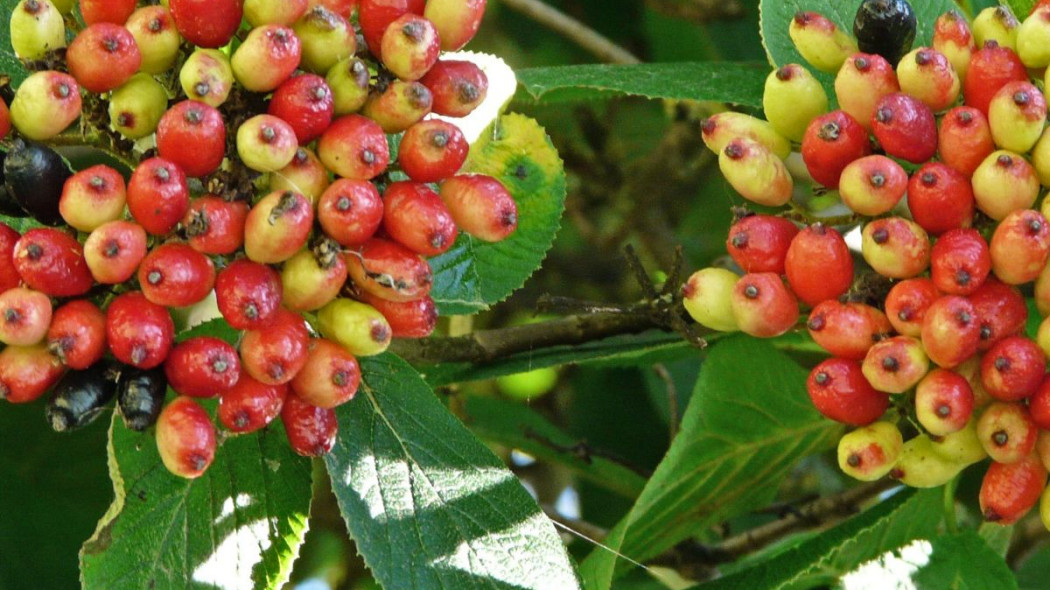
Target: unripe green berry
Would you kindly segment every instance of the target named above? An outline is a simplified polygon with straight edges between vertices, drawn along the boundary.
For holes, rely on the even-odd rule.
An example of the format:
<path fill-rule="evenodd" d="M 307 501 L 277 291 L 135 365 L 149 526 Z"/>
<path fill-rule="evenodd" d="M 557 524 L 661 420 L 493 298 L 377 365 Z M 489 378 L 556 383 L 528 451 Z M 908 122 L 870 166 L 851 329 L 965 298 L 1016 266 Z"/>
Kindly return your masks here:
<path fill-rule="evenodd" d="M 739 329 L 732 309 L 731 301 L 733 289 L 739 279 L 737 275 L 726 269 L 710 267 L 696 271 L 682 287 L 683 305 L 691 317 L 703 326 L 720 331 L 734 331 Z"/>
<path fill-rule="evenodd" d="M 891 471 L 899 458 L 904 444 L 902 436 L 896 425 L 889 422 L 879 421 L 853 431 L 843 436 L 838 443 L 837 456 L 840 469 L 849 476 L 861 481 L 873 481 L 881 478 Z"/>
<path fill-rule="evenodd" d="M 135 75 L 121 87 L 113 91 L 109 106 L 110 122 L 114 129 L 129 139 L 137 139 L 153 134 L 167 107 L 168 98 L 164 87 L 151 76 L 142 72 Z"/>
<path fill-rule="evenodd" d="M 66 41 L 64 19 L 58 9 L 48 0 L 21 0 L 11 12 L 9 24 L 12 47 L 18 57 L 28 60 L 42 59 L 49 51 L 65 47 Z"/>
<path fill-rule="evenodd" d="M 766 80 L 763 95 L 763 108 L 766 118 L 778 133 L 791 141 L 800 142 L 810 121 L 818 116 L 827 112 L 828 106 L 827 95 L 822 85 L 803 67 L 797 64 L 788 64 L 777 69 L 770 73 Z"/>
<path fill-rule="evenodd" d="M 318 312 L 318 323 L 321 334 L 341 345 L 355 356 L 369 356 L 383 353 L 390 343 L 391 329 L 386 319 L 380 312 L 370 305 L 349 299 L 339 298 L 329 303 Z"/>

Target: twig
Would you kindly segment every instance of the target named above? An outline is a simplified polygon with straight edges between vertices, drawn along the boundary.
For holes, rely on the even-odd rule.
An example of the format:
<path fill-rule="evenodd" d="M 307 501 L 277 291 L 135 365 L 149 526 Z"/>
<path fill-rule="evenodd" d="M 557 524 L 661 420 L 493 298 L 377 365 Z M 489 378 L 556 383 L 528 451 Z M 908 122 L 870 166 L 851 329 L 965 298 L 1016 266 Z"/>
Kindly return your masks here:
<path fill-rule="evenodd" d="M 569 16 L 540 0 L 502 0 L 503 4 L 519 12 L 558 33 L 575 43 L 604 62 L 622 64 L 635 64 L 642 62 L 634 55 L 583 23 Z"/>

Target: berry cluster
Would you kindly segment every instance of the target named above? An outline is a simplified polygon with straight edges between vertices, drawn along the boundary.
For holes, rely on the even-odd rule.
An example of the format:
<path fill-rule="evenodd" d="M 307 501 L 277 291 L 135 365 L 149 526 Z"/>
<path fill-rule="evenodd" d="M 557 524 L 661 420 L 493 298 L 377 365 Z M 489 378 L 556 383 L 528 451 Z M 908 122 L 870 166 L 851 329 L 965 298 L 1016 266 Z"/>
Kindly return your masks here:
<path fill-rule="evenodd" d="M 1020 287 L 1034 282 L 1035 304 L 1044 316 L 1050 315 L 1050 199 L 1040 200 L 1041 187 L 1050 187 L 1050 133 L 1044 89 L 1050 77 L 1050 2 L 1040 2 L 1022 24 L 1005 7 L 987 8 L 971 23 L 954 10 L 936 19 L 931 47 L 912 48 L 917 18 L 905 0 L 863 0 L 856 15 L 852 37 L 819 13 L 799 12 L 789 25 L 790 38 L 809 65 L 834 76 L 835 111 L 820 81 L 803 65 L 786 64 L 768 75 L 763 102 L 765 120 L 734 112 L 718 113 L 703 122 L 703 140 L 718 155 L 721 172 L 739 194 L 758 205 L 791 209 L 781 213 L 739 213 L 725 244 L 734 269 L 708 267 L 694 274 L 683 288 L 685 308 L 702 325 L 720 331 L 738 330 L 767 339 L 799 327 L 801 312 L 809 313 L 803 325 L 815 342 L 832 356 L 812 368 L 806 385 L 814 406 L 826 417 L 857 428 L 840 439 L 837 456 L 843 472 L 867 482 L 887 475 L 915 488 L 944 485 L 967 466 L 991 458 L 980 492 L 980 507 L 986 520 L 1007 524 L 1016 521 L 1040 501 L 1044 522 L 1050 528 L 1050 491 L 1044 492 L 1050 460 L 1050 319 L 1044 320 L 1035 339 L 1024 335 L 1029 311 Z M 806 184 L 821 186 L 816 193 L 839 196 L 844 215 L 822 221 L 805 211 Z"/>
<path fill-rule="evenodd" d="M 10 17 L 12 46 L 33 73 L 18 87 L 9 104 L 0 99 L 0 214 L 34 219 L 25 233 L 0 225 L 0 399 L 26 404 L 51 391 L 46 416 L 57 431 L 89 424 L 113 398 L 127 426 L 140 431 L 154 424 L 162 461 L 176 476 L 197 477 L 209 467 L 217 446 L 212 418 L 196 399 L 218 397 L 217 420 L 231 433 L 252 432 L 280 417 L 295 452 L 319 456 L 332 448 L 337 426 L 333 409 L 354 396 L 362 376 L 357 357 L 382 353 L 395 337 L 419 338 L 432 332 L 437 318 L 428 258 L 449 250 L 461 230 L 482 241 L 501 241 L 517 228 L 516 202 L 496 178 L 460 173 L 470 147 L 459 127 L 446 119 L 468 116 L 486 97 L 487 77 L 477 65 L 441 54 L 460 49 L 475 35 L 485 8 L 485 0 L 176 0 L 139 6 L 136 0 L 79 0 L 79 13 L 71 0 L 21 0 Z M 92 130 L 129 159 L 130 176 L 104 164 L 74 172 L 48 143 L 74 125 Z M 216 337 L 177 338 L 171 310 L 196 305 L 213 292 L 220 316 L 241 334 L 236 347 Z M 169 386 L 178 397 L 164 405 Z"/>

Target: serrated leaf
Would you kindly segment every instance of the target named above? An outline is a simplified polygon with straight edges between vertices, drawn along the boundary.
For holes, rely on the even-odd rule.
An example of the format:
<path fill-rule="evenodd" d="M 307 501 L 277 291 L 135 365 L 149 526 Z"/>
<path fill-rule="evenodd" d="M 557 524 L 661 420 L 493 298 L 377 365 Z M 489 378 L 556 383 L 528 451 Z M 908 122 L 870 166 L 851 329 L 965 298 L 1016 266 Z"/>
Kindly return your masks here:
<path fill-rule="evenodd" d="M 110 432 L 109 458 L 116 499 L 99 524 L 94 536 L 84 544 L 80 554 L 83 589 L 109 590 L 116 588 L 219 588 L 226 590 L 276 589 L 286 581 L 306 530 L 311 494 L 311 462 L 293 453 L 279 424 L 253 434 L 229 437 L 222 443 L 209 470 L 197 480 L 184 480 L 169 473 L 161 462 L 152 432 L 140 433 L 129 430 L 115 413 Z"/>
<path fill-rule="evenodd" d="M 1001 4 L 1008 6 L 1018 19 L 1023 21 L 1030 13 L 1032 9 L 1036 4 L 1036 0 L 1002 0 Z"/>
<path fill-rule="evenodd" d="M 427 385 L 411 366 L 392 354 L 361 359 L 363 382 L 356 399 L 338 409 L 340 435 L 335 447 L 325 459 L 341 511 L 362 556 L 383 587 L 397 590 L 467 589 L 572 590 L 580 587 L 555 529 L 515 476 L 436 399 Z"/>
<path fill-rule="evenodd" d="M 957 534 L 938 537 L 931 541 L 932 549 L 929 562 L 912 577 L 918 590 L 1016 590 L 1018 586 L 1015 576 L 1002 558 L 974 530 L 966 530 Z"/>
<path fill-rule="evenodd" d="M 615 526 L 606 539 L 608 546 L 640 562 L 655 556 L 704 527 L 767 504 L 774 498 L 778 484 L 798 459 L 833 446 L 842 430 L 815 411 L 805 391 L 806 371 L 775 350 L 770 343 L 743 336 L 733 336 L 711 347 L 677 437 L 628 515 Z M 620 565 L 614 553 L 597 548 L 580 567 L 588 589 L 608 589 Z"/>
<path fill-rule="evenodd" d="M 794 15 L 800 11 L 816 11 L 835 22 L 841 29 L 851 35 L 856 11 L 860 4 L 859 0 L 760 0 L 760 30 L 763 44 L 771 64 L 778 66 L 790 63 L 808 65 L 793 45 L 788 33 L 790 23 Z M 924 0 L 920 2 L 911 2 L 917 21 L 917 28 L 913 48 L 931 45 L 933 29 L 937 17 L 946 11 L 959 8 L 953 0 Z M 824 83 L 827 88 L 832 88 L 833 75 L 810 68 L 814 75 Z M 833 91 L 829 96 L 833 97 Z"/>
<path fill-rule="evenodd" d="M 466 398 L 464 420 L 472 431 L 483 439 L 523 451 L 542 460 L 566 466 L 582 478 L 632 499 L 640 493 L 645 484 L 646 478 L 621 464 L 602 457 L 583 457 L 566 450 L 559 450 L 551 445 L 569 448 L 581 441 L 572 438 L 541 415 L 522 404 L 493 397 L 471 396 Z"/>
<path fill-rule="evenodd" d="M 429 260 L 434 276 L 431 294 L 441 315 L 473 314 L 503 300 L 522 285 L 539 268 L 559 229 L 566 190 L 564 165 L 542 127 L 532 119 L 518 114 L 502 115 L 494 124 L 471 148 L 463 173 L 487 174 L 500 180 L 515 199 L 518 209 L 518 227 L 510 237 L 498 243 L 485 243 L 462 232 L 450 251 Z"/>
<path fill-rule="evenodd" d="M 760 108 L 764 81 L 768 73 L 768 65 L 755 63 L 679 62 L 624 65 L 595 64 L 522 69 L 517 71 L 519 83 L 533 100 L 545 103 L 572 100 L 606 99 L 625 95 L 664 99 L 714 101 Z"/>
<path fill-rule="evenodd" d="M 704 590 L 727 590 L 741 588 L 752 590 L 777 590 L 812 587 L 812 578 L 818 576 L 825 582 L 843 575 L 862 563 L 872 560 L 886 552 L 897 549 L 915 539 L 928 538 L 935 535 L 941 519 L 940 511 L 941 493 L 939 489 L 918 491 L 902 490 L 864 512 L 766 561 L 746 570 L 700 586 Z"/>
<path fill-rule="evenodd" d="M 19 0 L 0 0 L 0 14 L 7 15 L 0 30 L 0 73 L 11 77 L 13 86 L 16 87 L 28 76 L 28 72 L 16 56 L 11 43 L 9 20 Z"/>

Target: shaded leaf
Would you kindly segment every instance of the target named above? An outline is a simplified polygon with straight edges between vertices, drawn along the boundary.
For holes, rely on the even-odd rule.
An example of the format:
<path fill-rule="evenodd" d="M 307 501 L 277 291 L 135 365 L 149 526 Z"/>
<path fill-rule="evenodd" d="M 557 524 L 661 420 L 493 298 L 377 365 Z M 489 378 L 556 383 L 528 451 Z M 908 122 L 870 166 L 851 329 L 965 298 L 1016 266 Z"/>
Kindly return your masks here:
<path fill-rule="evenodd" d="M 760 108 L 764 81 L 769 69 L 765 64 L 746 63 L 696 62 L 629 64 L 627 65 L 594 64 L 521 69 L 516 72 L 519 82 L 530 98 L 542 102 L 605 99 L 626 95 L 665 99 L 715 101 Z"/>
<path fill-rule="evenodd" d="M 603 457 L 584 457 L 556 447 L 570 448 L 580 442 L 567 434 L 538 413 L 519 403 L 492 397 L 468 396 L 464 407 L 465 421 L 474 433 L 486 440 L 523 451 L 537 458 L 566 466 L 580 476 L 594 483 L 632 499 L 640 493 L 645 484 L 645 478 L 627 467 Z"/>
<path fill-rule="evenodd" d="M 842 428 L 822 417 L 811 405 L 805 390 L 806 372 L 766 342 L 742 336 L 735 336 L 718 342 L 709 352 L 677 437 L 629 514 L 610 533 L 605 543 L 635 560 L 645 561 L 709 525 L 767 504 L 773 499 L 778 485 L 797 459 L 833 446 Z M 618 567 L 616 556 L 599 548 L 580 566 L 588 588 L 608 589 Z"/>
<path fill-rule="evenodd" d="M 929 562 L 912 577 L 919 590 L 1016 590 L 1018 585 L 1014 575 L 1002 557 L 991 548 L 976 531 L 966 530 L 957 534 L 938 537 L 932 540 L 932 552 Z"/>
<path fill-rule="evenodd" d="M 340 437 L 326 460 L 334 491 L 348 526 L 367 564 L 384 587 L 402 590 L 455 589 L 528 589 L 571 590 L 579 586 L 565 550 L 553 526 L 512 473 L 443 406 L 415 370 L 393 354 L 361 359 L 363 383 L 356 399 L 338 409 Z"/>
<path fill-rule="evenodd" d="M 1009 7 L 1014 14 L 1018 19 L 1023 21 L 1030 13 L 1032 9 L 1036 4 L 1036 0 L 1002 0 L 1001 3 Z"/>
<path fill-rule="evenodd" d="M 502 115 L 489 131 L 485 132 L 471 148 L 463 173 L 487 174 L 500 180 L 515 199 L 518 209 L 518 228 L 510 237 L 498 243 L 486 243 L 462 232 L 450 250 L 428 261 L 435 275 L 431 294 L 441 315 L 472 314 L 504 299 L 521 286 L 540 266 L 559 228 L 566 190 L 564 166 L 546 133 L 533 119 L 517 114 Z"/>
<path fill-rule="evenodd" d="M 117 499 L 100 522 L 95 535 L 84 544 L 81 553 L 82 582 L 85 589 L 194 587 L 199 586 L 229 588 L 278 588 L 288 577 L 292 563 L 305 532 L 311 494 L 310 462 L 292 453 L 281 427 L 272 427 L 255 434 L 227 438 L 206 474 L 197 480 L 184 480 L 169 473 L 161 463 L 152 433 L 131 432 L 116 415 L 110 433 L 110 467 Z"/>

